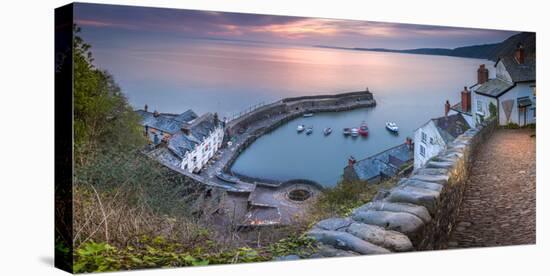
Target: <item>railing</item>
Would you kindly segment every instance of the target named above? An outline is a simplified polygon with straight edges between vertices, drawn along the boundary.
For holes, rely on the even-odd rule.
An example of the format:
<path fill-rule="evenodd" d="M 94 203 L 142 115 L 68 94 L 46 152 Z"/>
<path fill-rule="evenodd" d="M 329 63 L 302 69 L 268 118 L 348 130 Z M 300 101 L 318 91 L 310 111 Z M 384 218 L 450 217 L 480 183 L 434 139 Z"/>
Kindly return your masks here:
<path fill-rule="evenodd" d="M 227 119 L 228 121 L 232 121 L 238 119 L 255 111 L 261 108 L 262 107 L 275 103 L 277 101 L 272 102 L 268 102 L 262 101 L 247 108 L 239 112 L 236 112 L 228 116 Z"/>

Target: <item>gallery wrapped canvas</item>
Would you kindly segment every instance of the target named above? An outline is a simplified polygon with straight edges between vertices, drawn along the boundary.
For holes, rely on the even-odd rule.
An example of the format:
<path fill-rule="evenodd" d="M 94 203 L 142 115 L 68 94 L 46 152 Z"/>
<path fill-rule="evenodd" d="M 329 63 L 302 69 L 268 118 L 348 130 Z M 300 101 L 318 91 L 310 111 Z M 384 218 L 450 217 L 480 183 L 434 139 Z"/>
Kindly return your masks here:
<path fill-rule="evenodd" d="M 61 269 L 75 273 L 294 260 L 535 243 L 536 33 L 528 32 L 418 25 L 350 20 L 76 3 L 55 10 L 55 73 L 56 197 L 55 265 Z"/>

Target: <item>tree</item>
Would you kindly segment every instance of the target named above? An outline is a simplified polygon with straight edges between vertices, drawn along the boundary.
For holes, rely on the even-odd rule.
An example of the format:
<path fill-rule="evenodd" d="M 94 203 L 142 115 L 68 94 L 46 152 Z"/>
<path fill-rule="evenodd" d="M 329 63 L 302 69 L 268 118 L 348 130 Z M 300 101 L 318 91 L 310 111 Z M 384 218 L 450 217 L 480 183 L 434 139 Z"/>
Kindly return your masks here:
<path fill-rule="evenodd" d="M 135 149 L 144 143 L 144 139 L 141 133 L 139 122 L 139 116 L 134 112 L 112 76 L 108 72 L 95 67 L 93 63 L 94 59 L 89 45 L 79 36 L 80 28 L 75 25 L 73 29 L 74 33 L 73 51 L 74 93 L 74 132 L 75 152 L 77 163 L 83 163 L 102 151 Z"/>

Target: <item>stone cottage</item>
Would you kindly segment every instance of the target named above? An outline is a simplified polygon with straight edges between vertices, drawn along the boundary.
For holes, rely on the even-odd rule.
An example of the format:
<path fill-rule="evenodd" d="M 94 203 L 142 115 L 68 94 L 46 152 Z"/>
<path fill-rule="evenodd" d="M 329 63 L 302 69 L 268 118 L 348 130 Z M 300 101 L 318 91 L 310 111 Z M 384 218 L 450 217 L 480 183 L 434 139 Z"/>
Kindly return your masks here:
<path fill-rule="evenodd" d="M 219 120 L 215 114 L 207 113 L 199 117 L 194 111 L 188 110 L 180 114 L 176 114 L 153 112 L 148 112 L 145 105 L 145 109 L 136 111 L 140 115 L 142 119 L 141 123 L 144 128 L 144 132 L 153 148 L 165 148 L 160 155 L 154 156 L 161 162 L 169 165 L 174 166 L 191 173 L 198 173 L 214 155 L 221 146 L 223 141 L 224 133 L 223 125 Z"/>

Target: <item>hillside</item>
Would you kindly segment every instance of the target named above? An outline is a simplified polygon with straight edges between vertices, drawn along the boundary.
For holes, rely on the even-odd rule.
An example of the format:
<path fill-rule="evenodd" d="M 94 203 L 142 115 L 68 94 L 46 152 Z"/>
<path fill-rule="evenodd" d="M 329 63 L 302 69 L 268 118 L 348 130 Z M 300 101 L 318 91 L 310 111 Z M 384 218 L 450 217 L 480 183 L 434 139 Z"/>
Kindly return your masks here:
<path fill-rule="evenodd" d="M 536 34 L 531 32 L 523 32 L 512 36 L 499 43 L 467 46 L 452 49 L 442 48 L 424 48 L 400 50 L 381 48 L 363 48 L 359 47 L 353 48 L 331 47 L 327 46 L 316 46 L 318 47 L 344 49 L 352 50 L 384 52 L 403 53 L 415 54 L 436 55 L 450 56 L 472 58 L 476 58 L 494 60 L 501 56 L 513 55 L 518 43 L 523 43 L 527 55 L 536 55 Z"/>

